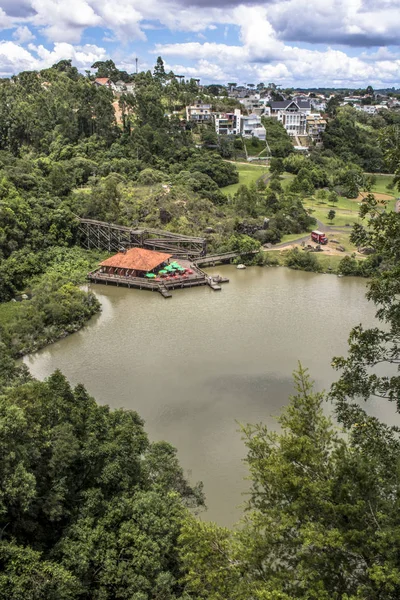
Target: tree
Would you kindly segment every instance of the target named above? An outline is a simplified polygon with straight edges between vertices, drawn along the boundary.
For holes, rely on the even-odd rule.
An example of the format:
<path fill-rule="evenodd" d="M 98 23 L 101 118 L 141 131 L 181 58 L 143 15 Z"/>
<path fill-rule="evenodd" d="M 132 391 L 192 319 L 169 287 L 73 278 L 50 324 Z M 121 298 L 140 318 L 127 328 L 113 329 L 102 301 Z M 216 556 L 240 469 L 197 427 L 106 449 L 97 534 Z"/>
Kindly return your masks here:
<path fill-rule="evenodd" d="M 328 101 L 326 105 L 326 110 L 327 114 L 331 117 L 335 116 L 342 100 L 342 98 L 338 95 L 333 95 Z"/>
<path fill-rule="evenodd" d="M 285 262 L 285 266 L 297 270 L 301 270 L 313 272 L 318 272 L 322 270 L 321 266 L 316 257 L 314 253 L 307 252 L 301 251 L 296 247 L 286 253 Z"/>
<path fill-rule="evenodd" d="M 339 199 L 338 195 L 336 191 L 333 190 L 329 192 L 328 199 L 329 203 L 334 204 L 336 204 L 337 203 Z"/>
<path fill-rule="evenodd" d="M 324 395 L 314 391 L 306 370 L 300 366 L 294 375 L 296 392 L 279 418 L 280 431 L 270 430 L 262 424 L 241 426 L 246 446 L 251 485 L 245 518 L 240 529 L 231 533 L 211 525 L 198 524 L 192 519 L 185 523 L 180 539 L 181 557 L 185 570 L 186 591 L 200 598 L 246 600 L 250 597 L 265 600 L 308 600 L 312 598 L 320 600 L 367 598 L 371 600 L 395 600 L 400 590 L 400 575 L 396 553 L 399 542 L 399 520 L 396 500 L 399 487 L 397 473 L 400 447 L 391 430 L 374 419 L 362 420 L 343 437 L 323 411 Z"/>
<path fill-rule="evenodd" d="M 345 194 L 347 198 L 357 198 L 361 187 L 363 183 L 363 177 L 359 170 L 349 168 L 351 169 L 346 170 L 344 174 L 343 181 L 345 188 Z"/>
<path fill-rule="evenodd" d="M 355 224 L 350 240 L 358 246 L 372 247 L 381 261 L 381 267 L 372 278 L 368 285 L 367 298 L 377 306 L 377 320 L 384 324 L 384 328 L 376 327 L 366 329 L 360 324 L 353 329 L 349 337 L 350 348 L 348 358 L 336 358 L 333 365 L 342 370 L 338 382 L 333 385 L 333 396 L 337 401 L 340 418 L 346 422 L 355 418 L 359 410 L 354 401 L 358 396 L 366 401 L 373 397 L 390 400 L 400 411 L 400 379 L 398 372 L 400 361 L 399 321 L 400 307 L 400 253 L 398 240 L 400 239 L 400 215 L 394 212 L 382 210 L 373 196 L 369 194 L 360 209 L 360 216 L 367 219 L 364 225 Z"/>
<path fill-rule="evenodd" d="M 276 173 L 280 176 L 285 170 L 284 164 L 282 158 L 275 158 L 273 157 L 270 161 L 270 172 L 272 173 Z"/>
<path fill-rule="evenodd" d="M 161 57 L 159 56 L 156 63 L 155 68 L 154 66 L 153 76 L 157 79 L 162 82 L 165 82 L 167 76 L 165 71 L 164 64 L 164 63 Z"/>
<path fill-rule="evenodd" d="M 251 186 L 240 185 L 234 197 L 234 202 L 236 209 L 239 214 L 255 217 L 257 216 L 257 207 L 260 199 L 259 194 L 255 185 Z"/>
<path fill-rule="evenodd" d="M 390 125 L 381 132 L 380 137 L 380 144 L 383 150 L 385 161 L 389 169 L 389 172 L 395 173 L 395 183 L 400 182 L 400 129 L 399 125 Z"/>
<path fill-rule="evenodd" d="M 330 209 L 327 215 L 328 220 L 333 221 L 335 219 L 336 213 L 335 211 L 331 209 L 331 211 Z"/>

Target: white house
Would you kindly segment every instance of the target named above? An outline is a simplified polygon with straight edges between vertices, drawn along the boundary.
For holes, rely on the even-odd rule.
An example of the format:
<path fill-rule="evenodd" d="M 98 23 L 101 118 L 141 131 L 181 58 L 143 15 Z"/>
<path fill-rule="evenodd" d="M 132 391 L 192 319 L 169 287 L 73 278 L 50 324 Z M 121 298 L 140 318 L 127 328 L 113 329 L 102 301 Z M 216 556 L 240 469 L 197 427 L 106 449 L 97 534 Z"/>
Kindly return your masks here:
<path fill-rule="evenodd" d="M 199 123 L 207 123 L 211 122 L 212 118 L 212 108 L 211 104 L 195 103 L 194 105 L 186 107 L 186 117 L 187 121 L 191 121 Z"/>
<path fill-rule="evenodd" d="M 255 113 L 250 115 L 241 117 L 241 132 L 244 137 L 256 137 L 261 140 L 266 141 L 266 130 L 262 124 L 261 117 Z"/>
<path fill-rule="evenodd" d="M 320 98 L 310 98 L 310 102 L 312 110 L 320 112 L 325 112 L 326 108 L 326 101 Z"/>
<path fill-rule="evenodd" d="M 233 113 L 215 113 L 214 116 L 216 133 L 219 135 L 239 135 L 241 131 L 241 121 L 242 117 L 240 109 L 235 109 Z"/>
<path fill-rule="evenodd" d="M 271 116 L 277 118 L 277 120 L 283 124 L 288 134 L 293 136 L 306 134 L 306 117 L 311 114 L 311 106 L 309 100 L 295 98 L 295 99 L 271 103 Z"/>
<path fill-rule="evenodd" d="M 388 106 L 383 104 L 379 105 L 364 105 L 362 108 L 363 111 L 368 114 L 373 115 L 377 114 L 379 111 L 384 110 L 388 110 Z"/>

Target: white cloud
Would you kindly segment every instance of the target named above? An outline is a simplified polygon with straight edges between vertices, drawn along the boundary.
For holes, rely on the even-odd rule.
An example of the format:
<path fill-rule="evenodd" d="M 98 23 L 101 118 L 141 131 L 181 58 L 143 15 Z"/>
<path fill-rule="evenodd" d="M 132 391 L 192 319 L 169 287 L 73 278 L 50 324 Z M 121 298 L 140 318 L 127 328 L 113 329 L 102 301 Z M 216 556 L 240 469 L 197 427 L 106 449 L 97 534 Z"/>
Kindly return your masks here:
<path fill-rule="evenodd" d="M 175 73 L 182 73 L 188 78 L 200 78 L 201 80 L 216 81 L 227 81 L 228 76 L 227 71 L 223 69 L 223 67 L 203 59 L 200 60 L 194 65 L 190 67 L 186 67 L 178 64 L 168 65 L 167 68 L 168 72 L 170 69 Z"/>
<path fill-rule="evenodd" d="M 0 76 L 7 76 L 12 75 L 24 70 L 30 70 L 35 68 L 35 60 L 29 52 L 16 43 L 9 41 L 0 41 Z"/>
<path fill-rule="evenodd" d="M 398 33 L 400 26 L 399 0 L 282 0 L 1 0 L 0 28 L 17 27 L 13 37 L 22 45 L 33 39 L 30 27 L 37 27 L 54 45 L 51 51 L 43 45 L 33 46 L 28 56 L 14 44 L 3 48 L 4 70 L 12 69 L 15 64 L 30 62 L 35 65 L 59 58 L 72 58 L 81 68 L 88 67 L 100 55 L 105 57 L 105 50 L 96 46 L 81 46 L 82 33 L 91 28 L 100 27 L 107 32 L 104 41 L 122 42 L 121 50 L 112 56 L 119 65 L 132 63 L 132 58 L 126 56 L 125 44 L 135 40 L 146 41 L 146 31 L 166 28 L 173 32 L 194 33 L 186 43 L 156 44 L 153 48 L 154 53 L 176 60 L 180 71 L 209 81 L 271 79 L 287 84 L 320 82 L 324 84 L 341 82 L 345 85 L 380 82 L 397 84 L 400 80 L 398 51 L 384 47 L 391 43 L 399 48 Z M 206 30 L 221 30 L 221 43 L 207 42 L 204 38 Z M 337 49 L 339 44 L 357 47 L 350 53 Z M 228 43 L 237 30 L 239 35 L 235 46 Z"/>
<path fill-rule="evenodd" d="M 96 61 L 105 59 L 107 55 L 106 50 L 95 45 L 74 46 L 67 43 L 55 43 L 52 51 L 41 45 L 37 46 L 33 44 L 29 44 L 27 50 L 15 42 L 7 41 L 2 41 L 0 44 L 0 76 L 10 76 L 24 70 L 38 70 L 49 67 L 63 59 L 72 59 L 74 65 L 81 69 L 86 68 Z"/>
<path fill-rule="evenodd" d="M 48 39 L 55 42 L 79 42 L 83 31 L 87 28 L 96 26 L 101 24 L 101 18 L 85 0 L 31 0 L 32 7 L 36 10 L 36 14 L 33 18 L 33 23 L 37 26 L 41 26 Z"/>
<path fill-rule="evenodd" d="M 13 34 L 13 38 L 20 44 L 25 44 L 31 41 L 36 38 L 27 26 L 19 26 L 15 31 Z"/>

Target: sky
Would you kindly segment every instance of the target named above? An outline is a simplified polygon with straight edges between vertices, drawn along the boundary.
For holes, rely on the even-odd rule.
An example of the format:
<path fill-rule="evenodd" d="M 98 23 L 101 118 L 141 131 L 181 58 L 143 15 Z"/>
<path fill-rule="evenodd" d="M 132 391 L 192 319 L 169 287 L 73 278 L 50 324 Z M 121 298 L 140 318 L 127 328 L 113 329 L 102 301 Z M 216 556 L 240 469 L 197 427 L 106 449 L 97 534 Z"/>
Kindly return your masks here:
<path fill-rule="evenodd" d="M 62 59 L 70 59 L 82 72 L 96 61 L 111 58 L 120 69 L 134 72 L 136 56 L 141 70 L 152 69 L 158 56 L 162 56 L 168 70 L 172 69 L 177 74 L 200 78 L 202 84 L 235 82 L 242 83 L 274 82 L 285 87 L 364 87 L 370 85 L 377 87 L 400 87 L 400 0 L 80 0 L 0 0 L 0 77 L 8 77 L 21 71 L 46 68 Z"/>

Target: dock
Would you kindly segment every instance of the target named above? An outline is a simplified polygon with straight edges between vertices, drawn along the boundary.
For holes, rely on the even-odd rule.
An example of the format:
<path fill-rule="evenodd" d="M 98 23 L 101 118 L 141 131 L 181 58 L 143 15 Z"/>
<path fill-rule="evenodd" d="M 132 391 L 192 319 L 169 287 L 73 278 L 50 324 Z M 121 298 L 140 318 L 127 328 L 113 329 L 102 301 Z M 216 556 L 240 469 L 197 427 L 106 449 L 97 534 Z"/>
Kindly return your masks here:
<path fill-rule="evenodd" d="M 126 287 L 135 289 L 146 290 L 160 293 L 165 298 L 171 298 L 173 290 L 190 288 L 207 285 L 214 291 L 220 291 L 222 283 L 228 283 L 229 279 L 219 276 L 210 276 L 201 269 L 188 261 L 187 265 L 193 271 L 193 275 L 189 275 L 185 277 L 177 277 L 173 279 L 156 281 L 142 277 L 128 277 L 103 273 L 97 270 L 88 274 L 88 278 L 91 283 L 96 284 L 113 285 Z M 181 264 L 187 262 L 180 260 Z"/>

